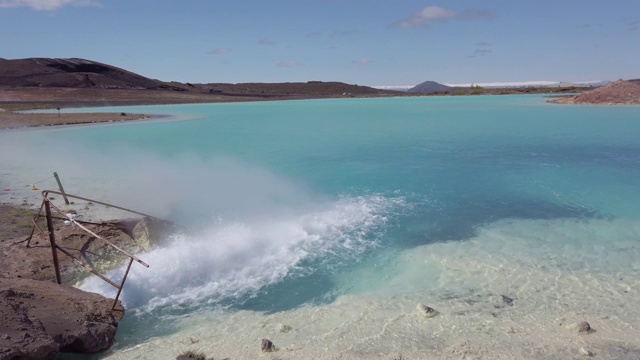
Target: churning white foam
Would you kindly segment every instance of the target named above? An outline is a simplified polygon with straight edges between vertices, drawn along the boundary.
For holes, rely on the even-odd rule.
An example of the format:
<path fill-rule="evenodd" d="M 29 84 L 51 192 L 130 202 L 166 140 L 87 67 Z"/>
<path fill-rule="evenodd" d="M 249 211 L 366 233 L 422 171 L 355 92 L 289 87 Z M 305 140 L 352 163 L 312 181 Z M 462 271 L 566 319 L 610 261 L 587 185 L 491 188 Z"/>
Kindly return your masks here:
<path fill-rule="evenodd" d="M 301 268 L 300 262 L 317 259 L 332 259 L 346 262 L 368 248 L 375 245 L 387 220 L 387 215 L 391 208 L 401 206 L 404 202 L 402 198 L 386 198 L 380 194 L 355 197 L 344 197 L 315 210 L 295 215 L 278 215 L 240 222 L 217 222 L 204 231 L 194 235 L 176 235 L 168 245 L 139 256 L 151 265 L 149 269 L 134 266 L 127 280 L 121 299 L 127 308 L 144 312 L 163 307 L 191 307 L 254 294 L 262 287 L 279 282 L 292 271 L 309 272 L 315 269 Z M 113 289 L 98 279 L 92 278 L 81 285 L 82 289 L 112 296 Z M 114 278 L 121 277 L 122 269 L 111 274 Z"/>

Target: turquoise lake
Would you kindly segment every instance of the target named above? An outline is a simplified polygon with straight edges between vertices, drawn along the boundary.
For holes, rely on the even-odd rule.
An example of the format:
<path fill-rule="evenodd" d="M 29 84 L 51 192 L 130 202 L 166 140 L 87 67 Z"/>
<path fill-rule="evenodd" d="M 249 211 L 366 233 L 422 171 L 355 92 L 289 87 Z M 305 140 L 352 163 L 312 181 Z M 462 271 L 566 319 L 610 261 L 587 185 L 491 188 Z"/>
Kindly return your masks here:
<path fill-rule="evenodd" d="M 640 208 L 640 106 L 577 106 L 548 104 L 543 96 L 479 96 L 320 100 L 99 108 L 94 111 L 158 114 L 166 117 L 129 123 L 0 131 L 1 186 L 18 190 L 0 193 L 0 202 L 39 202 L 28 186 L 58 171 L 69 193 L 105 200 L 176 221 L 186 229 L 140 257 L 152 266 L 148 269 L 135 265 L 121 297 L 128 311 L 118 330 L 118 342 L 112 350 L 95 358 L 134 359 L 172 358 L 190 348 L 219 358 L 244 359 L 263 357 L 290 359 L 389 359 L 402 353 L 406 358 L 452 358 L 465 351 L 476 358 L 564 359 L 579 355 L 579 347 L 593 349 L 602 358 L 633 359 L 640 355 Z M 113 297 L 113 289 L 95 278 L 77 286 Z M 573 335 L 570 324 L 587 320 L 596 331 L 586 336 Z M 281 350 L 268 356 L 259 352 L 261 338 L 269 338 Z M 437 316 L 425 319 L 415 307 L 422 303 L 437 309 Z M 56 188 L 49 180 L 39 188 Z"/>

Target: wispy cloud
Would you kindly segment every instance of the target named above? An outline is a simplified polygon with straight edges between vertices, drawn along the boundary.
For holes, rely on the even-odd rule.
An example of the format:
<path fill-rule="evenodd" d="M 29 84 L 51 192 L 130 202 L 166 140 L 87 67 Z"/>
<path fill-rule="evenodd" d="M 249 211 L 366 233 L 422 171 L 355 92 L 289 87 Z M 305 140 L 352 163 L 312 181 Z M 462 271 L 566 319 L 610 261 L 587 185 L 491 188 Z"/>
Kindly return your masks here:
<path fill-rule="evenodd" d="M 359 34 L 359 31 L 355 30 L 345 30 L 347 31 L 342 31 L 333 33 L 331 36 L 334 38 L 339 37 L 343 37 L 354 36 Z"/>
<path fill-rule="evenodd" d="M 628 29 L 631 31 L 635 31 L 640 30 L 640 22 L 639 20 L 635 20 L 629 23 L 628 24 Z"/>
<path fill-rule="evenodd" d="M 359 59 L 352 61 L 352 63 L 360 65 L 364 65 L 372 63 L 373 61 L 369 59 L 364 58 L 360 58 L 362 59 Z"/>
<path fill-rule="evenodd" d="M 41 11 L 55 11 L 66 6 L 74 6 L 78 7 L 87 6 L 102 7 L 102 4 L 94 0 L 0 0 L 0 8 L 7 8 L 28 7 L 34 10 Z"/>
<path fill-rule="evenodd" d="M 261 39 L 257 42 L 261 45 L 268 46 L 272 46 L 276 44 L 274 41 L 267 38 L 262 38 L 264 39 Z"/>
<path fill-rule="evenodd" d="M 603 27 L 603 24 L 601 23 L 597 23 L 593 24 L 589 23 L 583 23 L 578 25 L 577 26 L 577 27 L 583 29 L 597 27 Z"/>
<path fill-rule="evenodd" d="M 316 37 L 321 35 L 321 33 L 319 32 L 309 32 L 311 33 L 307 33 L 306 36 L 308 38 Z"/>
<path fill-rule="evenodd" d="M 298 66 L 303 66 L 303 64 L 296 61 L 283 61 L 275 65 L 278 67 L 289 68 L 300 67 Z"/>
<path fill-rule="evenodd" d="M 232 50 L 229 48 L 217 48 L 207 52 L 207 54 L 216 55 L 220 55 L 229 53 Z"/>
<path fill-rule="evenodd" d="M 427 28 L 436 23 L 443 23 L 452 20 L 487 20 L 492 18 L 496 15 L 489 10 L 479 9 L 474 9 L 462 11 L 457 11 L 436 6 L 428 6 L 406 18 L 398 21 L 391 25 L 402 28 Z"/>
<path fill-rule="evenodd" d="M 466 56 L 467 58 L 482 57 L 486 56 L 493 52 L 492 47 L 494 46 L 490 43 L 486 42 L 479 42 L 476 44 L 476 48 L 474 51 L 472 55 Z"/>

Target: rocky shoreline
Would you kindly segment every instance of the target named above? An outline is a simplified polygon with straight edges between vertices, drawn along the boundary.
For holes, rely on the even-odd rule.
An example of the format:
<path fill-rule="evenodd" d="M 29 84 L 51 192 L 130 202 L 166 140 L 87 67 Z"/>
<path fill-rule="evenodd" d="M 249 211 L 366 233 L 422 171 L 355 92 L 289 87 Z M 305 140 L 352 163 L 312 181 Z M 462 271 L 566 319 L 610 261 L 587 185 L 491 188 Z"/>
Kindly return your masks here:
<path fill-rule="evenodd" d="M 69 285 L 91 274 L 79 266 L 74 264 L 70 258 L 59 253 L 60 269 L 63 285 L 56 284 L 51 251 L 47 237 L 36 232 L 28 247 L 26 238 L 31 228 L 27 226 L 36 211 L 0 203 L 0 221 L 3 225 L 0 237 L 0 317 L 3 321 L 0 327 L 0 360 L 21 359 L 39 359 L 59 353 L 94 353 L 104 351 L 113 345 L 118 324 L 124 315 L 123 305 L 101 295 L 86 292 Z M 109 255 L 110 248 L 94 237 L 59 219 L 54 221 L 58 243 L 75 256 L 88 262 L 101 271 L 118 266 L 121 260 Z M 94 232 L 123 248 L 133 252 L 139 252 L 149 247 L 149 236 L 154 234 L 149 219 L 138 220 L 116 221 L 97 224 L 85 224 Z"/>

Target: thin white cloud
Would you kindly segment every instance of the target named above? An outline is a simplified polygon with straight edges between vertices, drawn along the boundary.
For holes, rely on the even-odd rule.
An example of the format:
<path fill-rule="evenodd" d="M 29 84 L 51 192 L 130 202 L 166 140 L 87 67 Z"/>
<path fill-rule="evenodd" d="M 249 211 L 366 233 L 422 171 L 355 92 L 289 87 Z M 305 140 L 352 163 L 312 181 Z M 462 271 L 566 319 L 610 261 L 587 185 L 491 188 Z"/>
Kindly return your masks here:
<path fill-rule="evenodd" d="M 473 54 L 465 57 L 469 58 L 480 57 L 486 56 L 491 53 L 492 53 L 493 50 L 491 49 L 493 45 L 491 43 L 485 42 L 480 42 L 476 44 L 476 48 Z"/>
<path fill-rule="evenodd" d="M 581 28 L 582 29 L 598 27 L 603 27 L 603 24 L 601 23 L 593 23 L 595 24 L 587 23 L 584 23 L 577 25 L 577 28 Z"/>
<path fill-rule="evenodd" d="M 476 49 L 472 55 L 467 56 L 467 58 L 469 58 L 485 56 L 491 53 L 493 51 L 490 49 Z"/>
<path fill-rule="evenodd" d="M 55 11 L 66 6 L 74 6 L 78 7 L 87 6 L 102 7 L 102 4 L 94 0 L 0 0 L 0 8 L 9 8 L 28 7 L 34 10 L 41 11 Z"/>
<path fill-rule="evenodd" d="M 410 16 L 410 17 L 400 20 L 393 24 L 394 26 L 402 28 L 427 28 L 436 23 L 441 22 L 446 22 L 450 20 L 465 20 L 488 19 L 495 17 L 493 13 L 487 10 L 479 9 L 475 9 L 458 12 L 453 10 L 447 9 L 437 6 L 428 6 Z"/>
<path fill-rule="evenodd" d="M 272 40 L 265 38 L 262 39 L 258 41 L 260 42 L 258 42 L 260 45 L 271 46 L 275 45 L 276 43 Z"/>
<path fill-rule="evenodd" d="M 352 61 L 352 63 L 360 65 L 364 65 L 372 63 L 373 61 L 369 59 L 363 58 L 361 59 L 360 59 Z"/>
<path fill-rule="evenodd" d="M 283 61 L 275 65 L 278 67 L 291 68 L 300 66 L 304 65 L 296 61 Z"/>
<path fill-rule="evenodd" d="M 225 54 L 230 52 L 232 50 L 229 48 L 217 48 L 207 52 L 207 54 L 216 55 L 220 55 Z"/>

